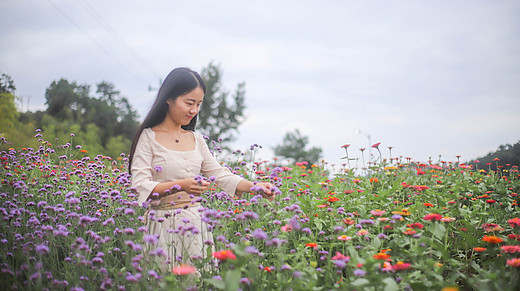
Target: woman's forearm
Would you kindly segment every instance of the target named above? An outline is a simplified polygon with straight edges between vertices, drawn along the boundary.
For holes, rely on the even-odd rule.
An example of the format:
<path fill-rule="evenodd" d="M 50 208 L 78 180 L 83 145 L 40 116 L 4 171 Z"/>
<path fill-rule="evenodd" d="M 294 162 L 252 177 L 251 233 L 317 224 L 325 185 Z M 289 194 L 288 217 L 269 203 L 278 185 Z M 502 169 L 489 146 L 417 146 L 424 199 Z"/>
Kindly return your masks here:
<path fill-rule="evenodd" d="M 247 180 L 241 180 L 238 184 L 236 190 L 237 194 L 240 195 L 244 192 L 249 192 L 250 190 L 254 185 L 253 183 Z"/>
<path fill-rule="evenodd" d="M 166 181 L 168 182 L 163 182 L 156 185 L 153 190 L 152 193 L 157 193 L 162 196 L 164 193 L 165 195 L 166 190 L 170 190 L 174 187 L 172 186 L 178 185 L 177 181 Z"/>

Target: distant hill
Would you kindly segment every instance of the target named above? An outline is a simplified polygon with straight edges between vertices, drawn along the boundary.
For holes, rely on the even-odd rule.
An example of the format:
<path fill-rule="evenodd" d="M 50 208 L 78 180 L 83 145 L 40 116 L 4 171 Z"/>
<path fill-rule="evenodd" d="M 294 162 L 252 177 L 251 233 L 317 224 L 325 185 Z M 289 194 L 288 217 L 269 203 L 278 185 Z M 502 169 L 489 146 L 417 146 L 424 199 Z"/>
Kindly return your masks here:
<path fill-rule="evenodd" d="M 513 145 L 508 144 L 504 145 L 500 145 L 496 151 L 488 153 L 486 156 L 476 158 L 479 161 L 477 167 L 481 169 L 486 169 L 490 168 L 497 171 L 497 166 L 501 166 L 507 169 L 513 166 L 520 166 L 520 141 L 519 141 Z M 467 164 L 472 165 L 476 165 L 475 161 L 472 161 Z"/>

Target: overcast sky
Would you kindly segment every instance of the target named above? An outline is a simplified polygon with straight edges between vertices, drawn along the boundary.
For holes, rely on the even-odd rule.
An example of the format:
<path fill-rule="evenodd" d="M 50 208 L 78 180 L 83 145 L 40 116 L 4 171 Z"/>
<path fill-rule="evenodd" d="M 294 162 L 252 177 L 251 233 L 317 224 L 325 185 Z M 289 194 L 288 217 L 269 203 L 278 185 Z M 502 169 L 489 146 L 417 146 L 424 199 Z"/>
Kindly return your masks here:
<path fill-rule="evenodd" d="M 52 81 L 62 78 L 92 85 L 104 80 L 114 84 L 144 117 L 156 94 L 147 90 L 149 86 L 155 87 L 175 67 L 186 66 L 198 71 L 212 62 L 221 65 L 225 87 L 232 92 L 240 81 L 246 82 L 247 119 L 240 128 L 240 135 L 232 147 L 243 149 L 254 143 L 262 145 L 260 157 L 266 159 L 273 157 L 271 148 L 281 142 L 285 133 L 297 129 L 309 138 L 310 146 L 322 147 L 325 160 L 339 166 L 345 153 L 341 146 L 349 143 L 351 157 L 360 157 L 359 148 L 368 146 L 368 134 L 372 144 L 380 142 L 383 155 L 388 157 L 388 146 L 393 146 L 392 154 L 424 162 L 430 158 L 454 161 L 457 154 L 467 161 L 486 154 L 502 144 L 514 144 L 520 140 L 520 1 L 315 1 L 305 0 L 283 1 L 196 1 L 18 0 L 0 0 L 0 72 L 10 75 L 15 82 L 18 96 L 25 97 L 24 110 L 44 109 L 45 91 Z M 354 128 L 360 129 L 362 134 L 355 134 Z"/>

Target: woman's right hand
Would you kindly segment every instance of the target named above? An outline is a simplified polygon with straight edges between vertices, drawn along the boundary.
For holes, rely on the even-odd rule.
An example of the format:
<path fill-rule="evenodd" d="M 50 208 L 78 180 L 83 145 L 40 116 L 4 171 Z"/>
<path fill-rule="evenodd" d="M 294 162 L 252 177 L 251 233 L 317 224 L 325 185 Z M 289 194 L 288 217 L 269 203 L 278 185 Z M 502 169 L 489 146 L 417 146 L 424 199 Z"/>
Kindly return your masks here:
<path fill-rule="evenodd" d="M 192 178 L 188 178 L 182 179 L 177 181 L 177 184 L 182 187 L 180 188 L 184 191 L 190 194 L 193 194 L 199 196 L 203 193 L 206 192 L 210 184 L 210 183 L 204 180 L 197 181 L 194 177 Z"/>

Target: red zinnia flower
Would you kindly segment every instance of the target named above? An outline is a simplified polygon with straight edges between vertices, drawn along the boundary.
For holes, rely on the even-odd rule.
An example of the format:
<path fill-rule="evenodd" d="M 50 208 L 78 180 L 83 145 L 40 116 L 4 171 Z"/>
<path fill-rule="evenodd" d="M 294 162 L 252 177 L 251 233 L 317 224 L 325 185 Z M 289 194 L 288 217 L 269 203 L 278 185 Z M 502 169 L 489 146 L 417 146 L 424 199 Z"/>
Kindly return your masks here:
<path fill-rule="evenodd" d="M 382 228 L 384 228 L 384 230 L 392 230 L 393 228 L 394 227 L 390 225 L 386 225 Z"/>
<path fill-rule="evenodd" d="M 374 148 L 378 148 L 381 143 L 382 142 L 378 142 L 378 143 L 372 145 L 371 147 Z"/>
<path fill-rule="evenodd" d="M 411 265 L 410 263 L 405 263 L 401 261 L 397 262 L 394 266 L 393 264 L 392 268 L 395 272 L 396 271 L 404 270 L 408 269 Z"/>
<path fill-rule="evenodd" d="M 212 256 L 222 261 L 224 261 L 228 259 L 235 260 L 237 259 L 234 253 L 230 250 L 222 250 L 220 251 L 214 252 L 213 251 Z"/>
<path fill-rule="evenodd" d="M 423 228 L 423 224 L 419 223 L 410 223 L 412 224 L 407 224 L 407 226 L 413 229 L 418 228 L 418 229 L 422 229 Z"/>
<path fill-rule="evenodd" d="M 431 213 L 432 214 L 428 214 L 423 217 L 424 220 L 434 221 L 438 221 L 442 219 L 442 215 L 441 214 Z"/>
<path fill-rule="evenodd" d="M 516 240 L 520 241 L 520 235 L 510 234 L 508 234 L 508 238 L 515 240 Z"/>

